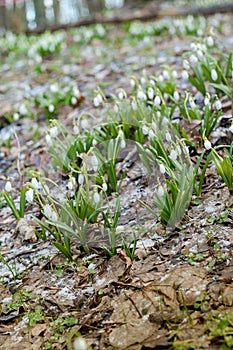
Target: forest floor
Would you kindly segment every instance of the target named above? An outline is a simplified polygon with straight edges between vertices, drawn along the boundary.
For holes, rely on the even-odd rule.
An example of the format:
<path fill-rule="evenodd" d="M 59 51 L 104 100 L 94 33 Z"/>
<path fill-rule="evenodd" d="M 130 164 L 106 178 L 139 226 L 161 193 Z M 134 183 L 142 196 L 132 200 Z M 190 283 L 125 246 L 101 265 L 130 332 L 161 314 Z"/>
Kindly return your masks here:
<path fill-rule="evenodd" d="M 163 226 L 137 202 L 136 197 L 145 200 L 151 188 L 146 186 L 140 170 L 137 177 L 131 176 L 128 185 L 123 184 L 121 196 L 124 203 L 119 221 L 121 230 L 130 235 L 137 234 L 137 246 L 132 260 L 120 246 L 111 258 L 96 245 L 91 246 L 88 255 L 80 249 L 76 240 L 72 238 L 73 261 L 68 261 L 53 245 L 51 239 L 41 240 L 35 234 L 35 222 L 31 215 L 39 216 L 38 206 L 27 204 L 25 221 L 15 219 L 2 196 L 0 218 L 0 278 L 0 350 L 53 349 L 85 349 L 85 345 L 71 345 L 79 333 L 90 349 L 122 349 L 126 350 L 155 349 L 231 349 L 233 345 L 233 237 L 231 200 L 228 190 L 213 167 L 208 167 L 201 197 L 194 196 L 185 216 L 177 229 L 172 230 Z M 59 52 L 42 56 L 42 62 L 36 62 L 23 51 L 23 39 L 18 40 L 14 50 L 6 47 L 1 53 L 0 112 L 1 141 L 0 158 L 0 188 L 4 189 L 7 179 L 11 178 L 13 196 L 18 204 L 21 185 L 28 181 L 28 175 L 33 168 L 59 184 L 68 179 L 54 169 L 45 139 L 46 131 L 49 127 L 49 119 L 38 105 L 33 105 L 33 117 L 26 115 L 16 120 L 9 119 L 23 103 L 29 108 L 31 99 L 43 92 L 48 92 L 51 84 L 66 86 L 73 83 L 77 84 L 81 94 L 76 105 L 59 105 L 56 118 L 72 131 L 73 120 L 81 115 L 92 115 L 96 124 L 101 123 L 108 110 L 105 105 L 96 108 L 93 103 L 94 91 L 100 86 L 111 107 L 111 96 L 123 88 L 127 94 L 131 93 L 130 77 L 134 76 L 143 84 L 147 77 L 156 75 L 166 67 L 177 71 L 180 94 L 191 90 L 197 102 L 200 94 L 181 79 L 182 55 L 190 49 L 190 44 L 195 38 L 191 35 L 179 35 L 175 32 L 150 35 L 143 33 L 144 23 L 137 35 L 128 29 L 137 23 L 129 25 L 106 26 L 104 35 L 100 26 L 98 36 L 95 27 L 72 30 L 64 34 L 63 45 Z M 230 132 L 231 102 L 222 96 L 223 114 L 220 122 L 210 138 L 213 146 L 232 141 Z M 211 26 L 222 20 L 225 24 L 217 35 L 229 48 L 233 43 L 232 16 L 216 16 L 206 19 L 206 36 Z M 189 138 L 198 144 L 198 121 L 184 122 Z M 202 153 L 199 145 L 196 154 Z"/>

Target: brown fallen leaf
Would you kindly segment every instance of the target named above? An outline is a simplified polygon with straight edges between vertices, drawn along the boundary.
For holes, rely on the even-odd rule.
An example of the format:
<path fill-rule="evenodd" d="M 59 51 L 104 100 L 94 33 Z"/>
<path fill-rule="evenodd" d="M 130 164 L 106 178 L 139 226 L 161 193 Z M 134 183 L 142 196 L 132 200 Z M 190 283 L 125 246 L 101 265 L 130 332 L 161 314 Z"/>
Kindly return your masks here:
<path fill-rule="evenodd" d="M 18 221 L 14 234 L 15 239 L 16 237 L 20 239 L 22 242 L 26 241 L 33 242 L 33 243 L 37 241 L 38 239 L 38 238 L 35 233 L 35 230 L 37 225 L 35 221 L 22 218 L 21 217 Z"/>

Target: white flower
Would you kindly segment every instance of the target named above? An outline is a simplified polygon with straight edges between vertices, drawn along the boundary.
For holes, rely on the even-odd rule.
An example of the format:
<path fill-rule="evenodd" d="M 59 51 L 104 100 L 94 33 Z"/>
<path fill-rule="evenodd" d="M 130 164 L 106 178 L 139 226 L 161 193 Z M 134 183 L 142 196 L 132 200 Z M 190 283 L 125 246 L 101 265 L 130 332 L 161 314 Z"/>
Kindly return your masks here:
<path fill-rule="evenodd" d="M 94 139 L 93 138 L 92 145 L 94 148 L 98 143 L 98 141 Z"/>
<path fill-rule="evenodd" d="M 92 156 L 90 160 L 91 161 L 91 165 L 93 170 L 96 171 L 98 170 L 98 160 L 96 156 Z"/>
<path fill-rule="evenodd" d="M 145 125 L 143 125 L 142 128 L 142 132 L 145 136 L 146 135 L 149 133 L 149 130 L 147 126 Z"/>
<path fill-rule="evenodd" d="M 84 339 L 80 336 L 74 340 L 73 345 L 73 350 L 87 350 L 88 348 L 88 347 Z"/>
<path fill-rule="evenodd" d="M 95 203 L 98 204 L 100 201 L 100 196 L 98 192 L 95 192 L 93 198 Z"/>
<path fill-rule="evenodd" d="M 172 149 L 169 156 L 171 160 L 175 161 L 177 159 L 178 153 L 177 151 L 173 149 L 173 151 Z"/>
<path fill-rule="evenodd" d="M 229 129 L 230 132 L 233 133 L 233 124 L 232 124 Z"/>
<path fill-rule="evenodd" d="M 167 132 L 165 136 L 166 139 L 169 143 L 172 139 L 171 136 L 169 132 Z"/>
<path fill-rule="evenodd" d="M 130 79 L 130 84 L 132 88 L 134 88 L 136 84 L 134 79 Z"/>
<path fill-rule="evenodd" d="M 48 146 L 51 147 L 53 143 L 52 142 L 51 136 L 48 134 L 46 134 L 45 138 Z"/>
<path fill-rule="evenodd" d="M 73 87 L 73 93 L 76 98 L 79 98 L 80 96 L 80 92 L 77 86 Z"/>
<path fill-rule="evenodd" d="M 67 186 L 69 190 L 73 190 L 74 188 L 75 183 L 76 181 L 74 177 L 70 177 L 69 182 L 68 180 Z"/>
<path fill-rule="evenodd" d="M 158 107 L 160 105 L 161 101 L 161 100 L 160 96 L 157 95 L 154 100 L 154 105 Z"/>
<path fill-rule="evenodd" d="M 102 184 L 102 188 L 104 192 L 106 192 L 108 187 L 106 183 L 105 182 Z"/>
<path fill-rule="evenodd" d="M 44 215 L 50 220 L 54 222 L 56 222 L 58 218 L 56 213 L 52 208 L 50 204 L 46 204 L 45 206 L 44 204 L 43 212 L 44 210 Z"/>
<path fill-rule="evenodd" d="M 131 104 L 132 109 L 135 111 L 137 110 L 137 105 L 135 101 L 132 101 Z"/>
<path fill-rule="evenodd" d="M 198 58 L 201 58 L 199 59 L 203 58 L 203 52 L 201 50 L 197 50 L 197 54 Z"/>
<path fill-rule="evenodd" d="M 77 98 L 73 96 L 71 99 L 71 104 L 73 105 L 77 104 Z"/>
<path fill-rule="evenodd" d="M 220 100 L 217 99 L 215 102 L 215 107 L 218 111 L 219 110 L 222 108 L 222 104 Z"/>
<path fill-rule="evenodd" d="M 164 197 L 164 190 L 163 186 L 160 185 L 158 188 L 157 192 L 158 196 L 162 197 L 163 195 Z"/>
<path fill-rule="evenodd" d="M 58 92 L 58 85 L 56 84 L 51 84 L 50 87 L 50 91 L 54 93 Z"/>
<path fill-rule="evenodd" d="M 35 177 L 34 176 L 31 180 L 31 184 L 35 190 L 38 190 L 39 188 L 39 183 Z"/>
<path fill-rule="evenodd" d="M 185 70 L 189 70 L 190 69 L 190 65 L 188 61 L 186 60 L 183 61 L 183 66 Z"/>
<path fill-rule="evenodd" d="M 216 81 L 218 79 L 218 75 L 215 69 L 212 69 L 211 72 L 211 77 L 213 81 Z"/>
<path fill-rule="evenodd" d="M 170 78 L 169 75 L 168 71 L 166 70 L 165 70 L 161 73 L 163 74 L 163 78 L 166 80 L 168 80 Z"/>
<path fill-rule="evenodd" d="M 78 181 L 79 185 L 82 185 L 84 182 L 84 176 L 81 172 L 78 177 Z"/>
<path fill-rule="evenodd" d="M 165 166 L 161 163 L 159 167 L 159 170 L 161 174 L 164 174 L 166 171 Z"/>
<path fill-rule="evenodd" d="M 161 82 L 165 81 L 164 80 L 163 74 L 162 76 L 161 73 L 158 77 L 158 81 Z"/>
<path fill-rule="evenodd" d="M 173 70 L 172 72 L 172 76 L 175 80 L 178 76 L 178 74 L 176 70 Z"/>
<path fill-rule="evenodd" d="M 180 98 L 179 92 L 177 91 L 175 91 L 173 95 L 174 99 L 178 102 Z"/>
<path fill-rule="evenodd" d="M 213 36 L 210 36 L 206 38 L 206 44 L 210 47 L 214 45 L 214 41 L 212 37 Z"/>
<path fill-rule="evenodd" d="M 54 112 L 55 108 L 53 104 L 50 104 L 48 107 L 49 112 L 52 113 Z"/>
<path fill-rule="evenodd" d="M 49 131 L 51 138 L 55 138 L 57 135 L 58 137 L 59 131 L 57 126 L 55 126 L 51 128 L 50 129 Z"/>
<path fill-rule="evenodd" d="M 126 147 L 126 141 L 123 139 L 122 138 L 120 145 L 122 150 L 123 149 Z"/>
<path fill-rule="evenodd" d="M 198 62 L 198 58 L 194 55 L 191 55 L 190 58 L 190 63 L 195 66 Z"/>
<path fill-rule="evenodd" d="M 34 196 L 34 192 L 32 188 L 30 188 L 30 189 L 26 191 L 25 195 L 26 199 L 27 202 L 31 204 L 33 203 Z"/>
<path fill-rule="evenodd" d="M 97 94 L 94 99 L 94 101 L 93 99 L 94 105 L 95 107 L 99 107 L 99 106 L 103 101 L 102 95 L 101 94 Z"/>
<path fill-rule="evenodd" d="M 151 98 L 151 101 L 154 97 L 154 89 L 150 87 L 149 87 L 147 93 L 150 100 Z"/>
<path fill-rule="evenodd" d="M 189 101 L 191 109 L 195 109 L 196 107 L 196 105 L 192 97 L 190 95 L 189 100 Z"/>
<path fill-rule="evenodd" d="M 210 141 L 206 139 L 204 143 L 204 146 L 206 150 L 210 150 L 212 147 L 211 142 Z"/>
<path fill-rule="evenodd" d="M 18 121 L 20 116 L 19 113 L 14 113 L 13 116 L 14 121 Z"/>
<path fill-rule="evenodd" d="M 140 78 L 140 82 L 143 86 L 146 82 L 146 79 L 143 77 Z"/>
<path fill-rule="evenodd" d="M 75 135 L 79 134 L 79 129 L 77 125 L 74 125 L 73 130 L 73 131 Z"/>
<path fill-rule="evenodd" d="M 28 112 L 27 108 L 26 108 L 25 104 L 22 104 L 19 109 L 19 113 L 22 115 L 26 115 Z"/>
<path fill-rule="evenodd" d="M 150 139 L 153 139 L 155 136 L 155 134 L 153 130 L 151 129 L 150 128 L 149 133 L 148 135 Z"/>
<path fill-rule="evenodd" d="M 149 80 L 150 85 L 155 86 L 155 81 L 152 79 Z"/>
<path fill-rule="evenodd" d="M 5 185 L 5 191 L 7 192 L 11 192 L 12 190 L 12 186 L 10 180 L 7 180 L 6 184 Z"/>
<path fill-rule="evenodd" d="M 182 79 L 184 80 L 188 80 L 189 76 L 188 72 L 186 71 L 188 70 L 183 70 L 182 73 Z"/>
<path fill-rule="evenodd" d="M 124 91 L 120 91 L 118 94 L 118 96 L 119 100 L 123 100 L 125 96 L 123 92 Z"/>
<path fill-rule="evenodd" d="M 146 100 L 146 96 L 144 92 L 140 89 L 141 90 L 138 90 L 137 94 L 137 98 L 142 101 Z"/>
<path fill-rule="evenodd" d="M 119 112 L 119 108 L 117 104 L 115 104 L 113 108 L 114 112 L 117 113 Z"/>
<path fill-rule="evenodd" d="M 209 105 L 210 101 L 210 99 L 208 95 L 206 95 L 204 99 L 204 104 L 205 106 Z"/>

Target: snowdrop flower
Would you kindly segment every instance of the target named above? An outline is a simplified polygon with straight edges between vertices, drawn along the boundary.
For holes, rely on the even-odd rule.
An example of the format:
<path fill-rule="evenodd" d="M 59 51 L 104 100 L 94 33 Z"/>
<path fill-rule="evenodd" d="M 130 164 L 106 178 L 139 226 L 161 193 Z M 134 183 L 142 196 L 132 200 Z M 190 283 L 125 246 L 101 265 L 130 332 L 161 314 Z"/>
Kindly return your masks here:
<path fill-rule="evenodd" d="M 188 70 L 183 70 L 181 75 L 183 80 L 188 80 L 189 76 L 188 72 L 186 71 Z"/>
<path fill-rule="evenodd" d="M 121 145 L 121 149 L 124 149 L 126 146 L 126 142 L 123 138 L 121 141 L 120 147 Z"/>
<path fill-rule="evenodd" d="M 161 73 L 158 77 L 158 81 L 161 82 L 165 81 L 164 80 L 163 74 L 162 76 Z"/>
<path fill-rule="evenodd" d="M 145 85 L 146 81 L 147 80 L 143 77 L 140 78 L 140 83 L 143 85 Z"/>
<path fill-rule="evenodd" d="M 150 87 L 149 86 L 147 93 L 150 100 L 152 100 L 154 97 L 154 89 Z"/>
<path fill-rule="evenodd" d="M 158 196 L 163 197 L 164 195 L 164 189 L 162 185 L 161 184 L 158 188 L 157 192 Z"/>
<path fill-rule="evenodd" d="M 95 203 L 98 204 L 100 201 L 100 196 L 98 192 L 95 192 L 93 198 Z"/>
<path fill-rule="evenodd" d="M 203 52 L 201 50 L 197 50 L 197 54 L 198 58 L 201 58 L 199 59 L 203 58 Z"/>
<path fill-rule="evenodd" d="M 77 125 L 74 125 L 73 130 L 73 131 L 75 135 L 79 134 L 79 129 Z"/>
<path fill-rule="evenodd" d="M 114 112 L 117 113 L 119 112 L 119 108 L 117 104 L 115 104 L 113 108 Z"/>
<path fill-rule="evenodd" d="M 44 210 L 44 215 L 50 220 L 54 222 L 56 222 L 58 218 L 56 212 L 53 210 L 51 205 L 50 204 L 46 204 L 45 206 L 44 204 L 43 212 Z"/>
<path fill-rule="evenodd" d="M 11 192 L 12 190 L 12 186 L 10 180 L 7 180 L 5 186 L 5 191 L 7 192 Z"/>
<path fill-rule="evenodd" d="M 154 100 L 154 106 L 158 106 L 157 107 L 160 105 L 161 101 L 161 100 L 160 96 L 157 95 Z"/>
<path fill-rule="evenodd" d="M 189 70 L 190 69 L 190 65 L 188 61 L 186 60 L 183 61 L 183 66 L 185 70 Z"/>
<path fill-rule="evenodd" d="M 144 101 L 148 98 L 146 98 L 146 94 L 140 89 L 141 90 L 138 90 L 137 94 L 137 98 L 142 101 Z"/>
<path fill-rule="evenodd" d="M 161 163 L 159 167 L 159 170 L 161 174 L 165 174 L 166 170 L 164 165 Z"/>
<path fill-rule="evenodd" d="M 171 136 L 169 132 L 167 132 L 165 136 L 166 139 L 169 143 L 172 139 Z"/>
<path fill-rule="evenodd" d="M 210 47 L 212 47 L 214 45 L 214 41 L 212 36 L 208 36 L 210 37 L 207 37 L 206 42 L 206 44 Z"/>
<path fill-rule="evenodd" d="M 180 98 L 179 93 L 178 91 L 175 91 L 173 95 L 174 99 L 178 102 Z"/>
<path fill-rule="evenodd" d="M 92 156 L 91 159 L 91 165 L 94 171 L 97 171 L 98 169 L 98 160 L 96 156 Z"/>
<path fill-rule="evenodd" d="M 105 181 L 102 185 L 102 188 L 104 192 L 106 192 L 108 187 Z"/>
<path fill-rule="evenodd" d="M 76 180 L 75 179 L 74 177 L 70 177 L 69 182 L 68 180 L 67 186 L 69 190 L 73 190 L 75 185 Z"/>
<path fill-rule="evenodd" d="M 210 104 L 210 98 L 209 94 L 207 94 L 204 99 L 204 105 L 206 106 Z"/>
<path fill-rule="evenodd" d="M 39 188 L 39 183 L 35 177 L 31 179 L 31 184 L 35 190 L 38 190 Z"/>
<path fill-rule="evenodd" d="M 219 110 L 222 108 L 222 104 L 220 100 L 218 98 L 215 102 L 215 104 L 214 104 L 216 109 Z"/>
<path fill-rule="evenodd" d="M 28 112 L 27 108 L 26 108 L 25 104 L 22 104 L 19 109 L 19 113 L 22 115 L 26 115 Z"/>
<path fill-rule="evenodd" d="M 32 188 L 30 188 L 30 189 L 26 191 L 25 196 L 27 202 L 31 204 L 33 203 L 34 196 L 34 192 Z"/>
<path fill-rule="evenodd" d="M 206 139 L 204 142 L 204 147 L 206 150 L 210 150 L 212 147 L 211 142 L 210 141 Z"/>
<path fill-rule="evenodd" d="M 172 74 L 172 76 L 175 80 L 178 76 L 178 74 L 176 70 L 173 70 L 171 76 Z"/>
<path fill-rule="evenodd" d="M 95 139 L 93 139 L 92 144 L 93 148 L 94 147 L 98 144 L 98 141 Z"/>
<path fill-rule="evenodd" d="M 51 136 L 48 134 L 46 134 L 45 139 L 48 146 L 51 147 L 53 143 L 52 142 Z"/>
<path fill-rule="evenodd" d="M 144 135 L 148 135 L 149 131 L 148 127 L 145 125 L 143 125 L 142 128 L 142 132 Z"/>
<path fill-rule="evenodd" d="M 18 121 L 20 116 L 19 113 L 14 113 L 13 116 L 14 121 Z"/>
<path fill-rule="evenodd" d="M 50 91 L 54 93 L 58 92 L 58 85 L 56 84 L 51 84 L 50 87 Z"/>
<path fill-rule="evenodd" d="M 83 185 L 84 181 L 84 176 L 81 172 L 78 177 L 78 181 L 79 185 Z"/>
<path fill-rule="evenodd" d="M 57 135 L 58 137 L 59 131 L 57 126 L 53 126 L 55 127 L 52 127 L 49 131 L 51 138 L 55 138 Z"/>
<path fill-rule="evenodd" d="M 123 92 L 124 91 L 120 91 L 118 94 L 118 96 L 119 100 L 123 100 L 125 96 Z"/>
<path fill-rule="evenodd" d="M 87 350 L 88 348 L 88 347 L 84 339 L 80 336 L 74 340 L 73 345 L 73 350 Z"/>
<path fill-rule="evenodd" d="M 149 80 L 150 85 L 155 86 L 155 81 L 152 79 Z"/>
<path fill-rule="evenodd" d="M 76 98 L 79 98 L 80 96 L 80 92 L 78 88 L 79 87 L 74 86 L 76 87 L 73 87 L 73 93 Z"/>
<path fill-rule="evenodd" d="M 94 101 L 93 99 L 94 105 L 95 107 L 99 107 L 99 106 L 103 101 L 102 95 L 101 94 L 97 94 L 94 99 Z"/>
<path fill-rule="evenodd" d="M 218 79 L 218 75 L 215 69 L 212 69 L 211 72 L 211 77 L 213 81 L 216 81 Z"/>
<path fill-rule="evenodd" d="M 175 149 L 171 150 L 170 155 L 169 156 L 171 160 L 175 161 L 177 158 L 178 154 L 177 150 L 173 150 Z"/>
<path fill-rule="evenodd" d="M 151 128 L 149 131 L 148 137 L 151 139 L 153 139 L 155 136 L 155 134 L 153 130 Z"/>
<path fill-rule="evenodd" d="M 134 111 L 136 111 L 138 107 L 137 106 L 136 102 L 134 100 L 131 102 L 131 106 Z"/>
<path fill-rule="evenodd" d="M 71 104 L 73 105 L 77 104 L 77 98 L 73 96 L 71 99 Z"/>
<path fill-rule="evenodd" d="M 233 133 L 233 124 L 232 124 L 229 129 L 230 132 Z"/>
<path fill-rule="evenodd" d="M 49 112 L 52 113 L 54 112 L 55 108 L 53 104 L 50 104 L 48 107 Z"/>
<path fill-rule="evenodd" d="M 130 84 L 132 88 L 134 88 L 136 84 L 134 79 L 130 79 Z"/>
<path fill-rule="evenodd" d="M 190 58 L 190 63 L 195 66 L 198 62 L 198 58 L 194 55 L 191 55 Z"/>
<path fill-rule="evenodd" d="M 191 109 L 195 109 L 196 107 L 196 105 L 194 101 L 192 96 L 189 97 L 189 102 Z"/>
<path fill-rule="evenodd" d="M 162 74 L 163 74 L 163 78 L 166 80 L 168 80 L 170 78 L 169 75 L 168 71 L 166 70 L 164 70 Z"/>

